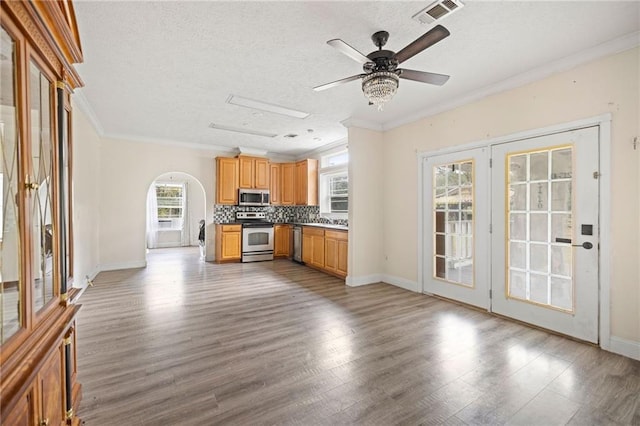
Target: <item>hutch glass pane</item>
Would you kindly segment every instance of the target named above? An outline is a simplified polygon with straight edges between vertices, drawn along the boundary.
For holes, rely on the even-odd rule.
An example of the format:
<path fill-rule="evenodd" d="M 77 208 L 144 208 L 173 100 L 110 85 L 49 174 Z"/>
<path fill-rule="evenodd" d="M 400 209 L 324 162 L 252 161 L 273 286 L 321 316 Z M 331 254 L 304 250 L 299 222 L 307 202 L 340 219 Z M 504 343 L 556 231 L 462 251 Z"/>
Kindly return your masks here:
<path fill-rule="evenodd" d="M 20 313 L 21 301 L 21 290 L 19 232 L 18 226 L 19 220 L 18 207 L 16 203 L 18 192 L 18 182 L 17 129 L 15 76 L 16 72 L 15 51 L 16 47 L 14 42 L 4 29 L 0 29 L 0 52 L 3 59 L 0 69 L 0 184 L 2 188 L 2 197 L 0 201 L 0 274 L 1 278 L 0 295 L 0 344 L 4 342 L 10 337 L 22 326 Z"/>
<path fill-rule="evenodd" d="M 52 113 L 51 102 L 52 84 L 33 62 L 30 65 L 30 101 L 31 123 L 31 156 L 33 172 L 32 181 L 37 184 L 37 188 L 32 189 L 31 221 L 33 241 L 32 245 L 33 273 L 33 302 L 36 310 L 41 309 L 54 295 L 53 272 L 53 261 L 54 257 L 52 204 L 53 196 L 52 180 L 53 156 L 51 133 Z"/>

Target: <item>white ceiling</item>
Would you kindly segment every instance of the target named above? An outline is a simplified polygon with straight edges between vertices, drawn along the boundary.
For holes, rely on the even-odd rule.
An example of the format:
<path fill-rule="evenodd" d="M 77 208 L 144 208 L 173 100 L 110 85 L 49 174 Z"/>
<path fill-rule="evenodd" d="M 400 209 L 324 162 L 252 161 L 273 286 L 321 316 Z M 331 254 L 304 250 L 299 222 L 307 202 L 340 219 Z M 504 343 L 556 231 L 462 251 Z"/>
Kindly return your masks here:
<path fill-rule="evenodd" d="M 292 2 L 270 1 L 207 1 L 115 2 L 75 1 L 75 7 L 85 61 L 77 67 L 86 85 L 79 90 L 92 112 L 91 116 L 104 136 L 215 147 L 245 147 L 294 156 L 343 139 L 347 132 L 341 121 L 352 118 L 383 130 L 501 87 L 505 81 L 523 81 L 520 75 L 574 58 L 581 58 L 598 46 L 616 40 L 627 40 L 623 46 L 638 44 L 640 24 L 640 2 L 525 1 L 491 2 L 469 0 L 463 9 L 440 22 L 452 35 L 404 63 L 401 67 L 452 75 L 450 80 L 441 87 L 401 79 L 397 95 L 381 112 L 367 104 L 358 81 L 316 93 L 311 87 L 360 73 L 361 65 L 326 44 L 327 39 L 340 38 L 365 54 L 376 49 L 369 36 L 380 29 L 391 33 L 386 48 L 396 52 L 431 28 L 410 18 L 431 1 L 417 2 L 383 1 L 298 1 Z M 232 94 L 312 113 L 304 120 L 227 104 L 226 99 Z M 276 138 L 252 136 L 209 128 L 210 123 L 276 133 Z M 299 134 L 295 139 L 283 138 L 288 133 Z"/>

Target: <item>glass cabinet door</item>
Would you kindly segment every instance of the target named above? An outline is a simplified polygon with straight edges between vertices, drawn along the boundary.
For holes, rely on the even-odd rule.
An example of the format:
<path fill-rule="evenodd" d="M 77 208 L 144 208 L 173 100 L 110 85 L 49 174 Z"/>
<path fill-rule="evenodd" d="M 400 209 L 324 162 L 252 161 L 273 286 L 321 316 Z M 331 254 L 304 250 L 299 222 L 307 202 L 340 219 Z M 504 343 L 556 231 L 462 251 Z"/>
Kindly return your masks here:
<path fill-rule="evenodd" d="M 16 44 L 9 34 L 0 27 L 0 54 L 2 61 L 0 72 L 0 182 L 2 188 L 2 197 L 0 201 L 0 275 L 1 279 L 0 294 L 0 344 L 3 343 L 23 326 L 21 313 L 22 301 L 21 293 L 22 285 L 22 278 L 20 272 L 21 262 L 19 240 L 19 215 L 17 202 L 18 196 L 18 180 L 20 171 L 18 161 L 17 115 L 16 102 Z"/>
<path fill-rule="evenodd" d="M 41 309 L 55 296 L 54 285 L 54 260 L 56 256 L 56 251 L 54 234 L 57 230 L 54 225 L 53 208 L 53 162 L 54 156 L 52 138 L 52 129 L 53 115 L 52 102 L 53 84 L 32 60 L 29 69 L 30 117 L 31 135 L 31 164 L 32 176 L 30 176 L 30 217 L 32 244 L 31 243 L 33 305 L 36 312 Z"/>

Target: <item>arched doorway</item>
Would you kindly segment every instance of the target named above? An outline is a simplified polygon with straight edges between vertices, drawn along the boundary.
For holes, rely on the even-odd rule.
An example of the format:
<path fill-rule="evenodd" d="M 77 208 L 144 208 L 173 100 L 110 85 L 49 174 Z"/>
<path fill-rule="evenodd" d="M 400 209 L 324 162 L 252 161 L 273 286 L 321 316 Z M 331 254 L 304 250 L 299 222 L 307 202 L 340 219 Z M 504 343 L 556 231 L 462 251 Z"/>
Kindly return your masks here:
<path fill-rule="evenodd" d="M 200 243 L 200 228 L 206 216 L 206 196 L 203 185 L 194 177 L 184 172 L 169 172 L 158 175 L 150 185 L 147 193 L 146 242 L 147 253 L 152 249 L 190 247 L 200 247 L 199 255 L 203 261 L 206 255 L 206 246 Z"/>

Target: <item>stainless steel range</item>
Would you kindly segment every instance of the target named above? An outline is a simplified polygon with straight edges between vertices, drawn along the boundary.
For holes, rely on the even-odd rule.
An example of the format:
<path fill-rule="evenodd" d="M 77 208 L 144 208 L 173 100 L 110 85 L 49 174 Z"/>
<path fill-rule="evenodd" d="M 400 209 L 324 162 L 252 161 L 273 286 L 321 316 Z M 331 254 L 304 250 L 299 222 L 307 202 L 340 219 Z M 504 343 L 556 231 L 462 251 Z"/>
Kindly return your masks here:
<path fill-rule="evenodd" d="M 273 223 L 266 220 L 266 213 L 262 212 L 236 212 L 236 221 L 242 223 L 242 262 L 249 262 L 273 260 L 274 240 L 274 227 Z"/>

